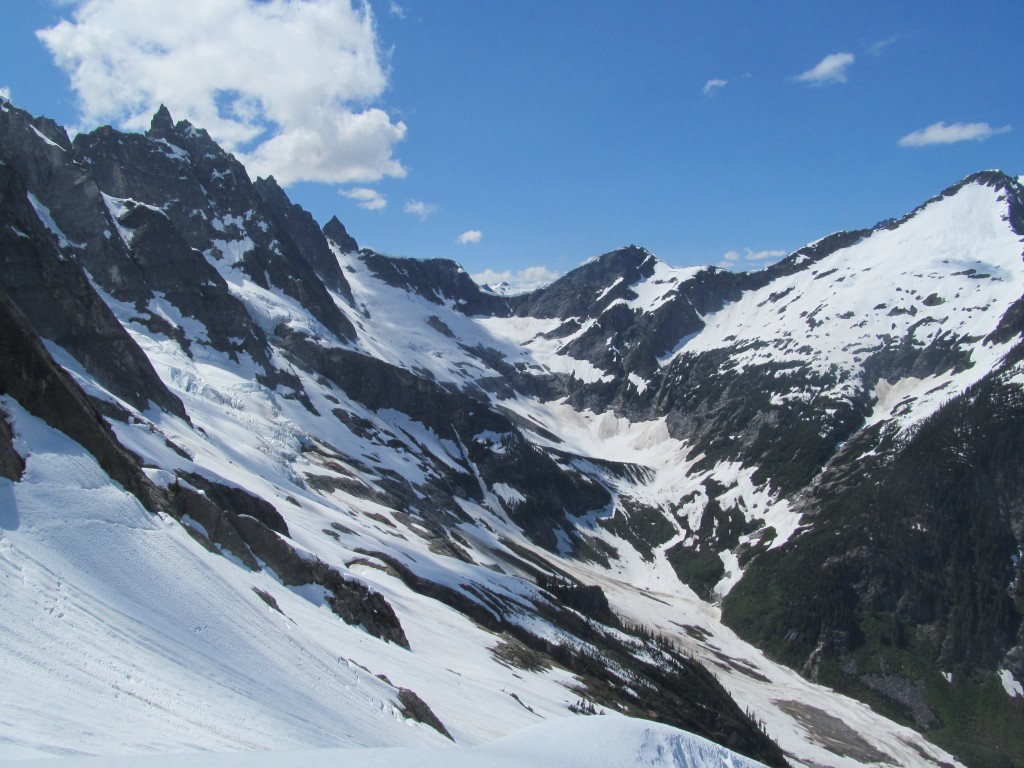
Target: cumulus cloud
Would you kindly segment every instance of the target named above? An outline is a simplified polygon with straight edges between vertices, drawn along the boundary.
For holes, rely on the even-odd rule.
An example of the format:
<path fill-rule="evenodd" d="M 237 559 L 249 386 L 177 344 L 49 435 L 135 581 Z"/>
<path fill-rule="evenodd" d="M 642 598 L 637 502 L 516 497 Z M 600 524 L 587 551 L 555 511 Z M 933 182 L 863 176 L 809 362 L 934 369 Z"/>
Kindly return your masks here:
<path fill-rule="evenodd" d="M 472 244 L 478 244 L 482 239 L 482 232 L 479 230 L 468 230 L 459 235 L 457 239 L 457 243 L 465 245 Z"/>
<path fill-rule="evenodd" d="M 815 85 L 820 85 L 828 83 L 842 83 L 847 81 L 846 69 L 855 62 L 854 54 L 844 52 L 829 54 L 811 69 L 804 72 L 796 77 L 797 81 Z"/>
<path fill-rule="evenodd" d="M 703 87 L 702 91 L 706 95 L 710 95 L 717 90 L 724 87 L 728 84 L 728 80 L 714 78 L 708 80 Z"/>
<path fill-rule="evenodd" d="M 166 104 L 174 117 L 187 119 L 206 130 L 258 175 L 273 175 L 283 184 L 304 180 L 335 183 L 367 182 L 405 175 L 405 169 L 393 155 L 394 146 L 404 138 L 407 127 L 373 104 L 387 87 L 387 71 L 378 48 L 374 18 L 368 4 L 353 7 L 351 0 L 178 0 L 174 3 L 142 2 L 135 0 L 75 0 L 73 17 L 36 33 L 68 76 L 78 99 L 83 129 L 108 122 L 129 130 L 145 129 L 160 103 Z"/>
<path fill-rule="evenodd" d="M 388 204 L 387 198 L 376 190 L 370 188 L 358 187 L 339 191 L 343 196 L 357 201 L 357 205 L 362 208 L 369 210 L 383 210 Z"/>
<path fill-rule="evenodd" d="M 787 251 L 783 250 L 771 249 L 756 251 L 746 247 L 742 252 L 735 250 L 727 251 L 723 256 L 719 266 L 729 269 L 748 264 L 761 262 L 778 259 L 787 255 Z"/>
<path fill-rule="evenodd" d="M 516 271 L 508 270 L 500 272 L 489 269 L 471 276 L 478 285 L 496 286 L 507 283 L 509 292 L 528 292 L 546 286 L 562 275 L 542 266 L 534 266 Z"/>
<path fill-rule="evenodd" d="M 0 87 L 0 99 L 10 101 L 11 97 L 11 90 L 7 87 Z"/>
<path fill-rule="evenodd" d="M 416 200 L 409 200 L 404 207 L 404 212 L 418 217 L 422 222 L 431 216 L 438 212 L 439 208 L 437 205 Z"/>
<path fill-rule="evenodd" d="M 977 123 L 956 123 L 948 125 L 941 121 L 924 128 L 905 135 L 897 141 L 900 146 L 915 148 L 939 144 L 950 144 L 965 141 L 983 141 L 994 135 L 1006 133 L 1012 129 L 1010 125 L 994 128 L 985 122 Z"/>

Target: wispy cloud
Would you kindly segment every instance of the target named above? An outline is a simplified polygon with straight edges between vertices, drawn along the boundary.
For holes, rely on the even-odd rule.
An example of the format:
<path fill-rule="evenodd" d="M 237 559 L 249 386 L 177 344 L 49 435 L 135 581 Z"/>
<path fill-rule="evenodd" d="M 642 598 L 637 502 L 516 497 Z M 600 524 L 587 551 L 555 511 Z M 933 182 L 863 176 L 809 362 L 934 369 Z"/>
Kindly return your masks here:
<path fill-rule="evenodd" d="M 900 39 L 900 35 L 895 35 L 888 38 L 873 43 L 868 49 L 869 53 L 873 56 L 878 56 L 882 54 L 884 50 L 895 43 Z"/>
<path fill-rule="evenodd" d="M 404 212 L 415 216 L 424 221 L 439 211 L 438 205 L 415 200 L 411 200 L 406 202 L 403 208 Z"/>
<path fill-rule="evenodd" d="M 482 231 L 478 230 L 467 230 L 458 236 L 456 240 L 459 244 L 465 245 L 474 244 L 478 244 L 482 239 Z"/>
<path fill-rule="evenodd" d="M 735 250 L 727 251 L 723 256 L 719 266 L 729 269 L 745 264 L 758 263 L 766 261 L 780 259 L 788 254 L 786 250 L 770 249 L 755 251 L 749 248 L 744 248 L 742 252 Z"/>
<path fill-rule="evenodd" d="M 302 180 L 336 183 L 366 183 L 386 177 L 403 177 L 407 171 L 393 155 L 394 146 L 406 136 L 406 126 L 380 108 L 366 106 L 383 95 L 389 82 L 369 3 L 346 0 L 179 0 L 169 3 L 128 0 L 78 0 L 70 18 L 37 32 L 58 66 L 66 72 L 77 95 L 82 129 L 110 122 L 128 130 L 144 129 L 161 103 L 166 104 L 175 118 L 187 119 L 204 128 L 259 176 L 273 174 L 283 185 Z"/>
<path fill-rule="evenodd" d="M 348 189 L 339 191 L 341 195 L 356 201 L 359 207 L 369 210 L 382 210 L 387 207 L 388 202 L 386 197 L 374 189 L 362 187 Z"/>
<path fill-rule="evenodd" d="M 554 281 L 562 275 L 543 266 L 531 266 L 522 270 L 514 271 L 508 270 L 500 272 L 489 269 L 471 276 L 478 285 L 498 286 L 504 283 L 508 285 L 510 292 L 527 292 L 546 286 Z"/>
<path fill-rule="evenodd" d="M 1007 125 L 998 128 L 990 126 L 987 122 L 975 123 L 955 123 L 948 125 L 941 121 L 924 128 L 905 135 L 897 141 L 900 146 L 915 148 L 940 144 L 949 144 L 966 141 L 983 141 L 994 135 L 1006 133 L 1011 130 L 1011 126 Z"/>
<path fill-rule="evenodd" d="M 846 69 L 855 62 L 855 57 L 852 53 L 844 52 L 827 55 L 814 67 L 795 77 L 797 81 L 807 83 L 811 85 L 822 85 L 828 83 L 842 83 L 847 81 Z"/>
<path fill-rule="evenodd" d="M 393 0 L 389 4 L 389 13 L 393 16 L 403 20 L 406 16 L 406 9 Z"/>
<path fill-rule="evenodd" d="M 723 88 L 728 84 L 728 80 L 724 79 L 713 78 L 708 80 L 704 85 L 702 90 L 705 95 L 711 95 L 719 89 Z"/>

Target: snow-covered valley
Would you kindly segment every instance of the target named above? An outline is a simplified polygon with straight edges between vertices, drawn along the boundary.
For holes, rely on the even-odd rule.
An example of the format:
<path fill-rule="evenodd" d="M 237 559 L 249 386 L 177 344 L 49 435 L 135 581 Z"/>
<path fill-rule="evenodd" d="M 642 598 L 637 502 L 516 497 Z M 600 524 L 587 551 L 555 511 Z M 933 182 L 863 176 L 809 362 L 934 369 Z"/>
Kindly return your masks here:
<path fill-rule="evenodd" d="M 158 115 L 148 136 L 101 133 L 76 137 L 0 103 L 1 274 L 8 328 L 43 340 L 28 367 L 21 346 L 2 347 L 8 372 L 0 381 L 0 749 L 0 759 L 85 767 L 93 755 L 151 765 L 359 764 L 748 765 L 734 751 L 796 766 L 943 766 L 958 763 L 906 711 L 940 711 L 922 679 L 951 667 L 907 672 L 908 697 L 862 702 L 814 678 L 838 628 L 812 620 L 803 631 L 818 655 L 797 671 L 723 621 L 723 605 L 754 571 L 825 529 L 812 491 L 841 485 L 868 455 L 885 466 L 953 401 L 991 381 L 1018 390 L 1019 305 L 1024 291 L 1020 182 L 980 173 L 898 223 L 811 245 L 759 274 L 672 268 L 635 246 L 603 255 L 544 289 L 517 297 L 483 293 L 455 264 L 394 259 L 343 245 L 336 227 L 321 230 L 264 180 L 253 184 L 202 131 Z M 1020 718 L 1019 620 L 993 666 L 960 671 L 999 686 L 993 704 Z M 96 411 L 51 406 L 47 394 L 58 388 L 85 392 Z M 131 457 L 119 478 L 102 446 L 108 431 Z M 1020 604 L 1020 540 L 1001 588 Z M 124 373 L 129 345 L 139 356 L 137 377 Z M 841 664 L 862 647 L 839 638 Z M 671 726 L 701 733 L 725 746 L 710 747 Z M 76 294 L 60 270 L 77 272 Z M 921 634 L 945 631 L 937 618 Z"/>

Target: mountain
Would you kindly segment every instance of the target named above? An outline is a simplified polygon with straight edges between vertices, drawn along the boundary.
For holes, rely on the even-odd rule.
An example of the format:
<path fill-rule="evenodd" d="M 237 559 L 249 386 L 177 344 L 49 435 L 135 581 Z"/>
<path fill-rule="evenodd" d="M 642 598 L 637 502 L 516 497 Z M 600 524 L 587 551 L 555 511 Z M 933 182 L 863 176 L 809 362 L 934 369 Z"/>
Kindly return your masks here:
<path fill-rule="evenodd" d="M 539 721 L 598 711 L 644 717 L 696 733 L 769 765 L 1012 765 L 1024 762 L 1023 487 L 1019 470 L 1024 299 L 1024 187 L 1000 172 L 975 173 L 899 220 L 822 238 L 758 273 L 670 267 L 637 245 L 605 253 L 544 288 L 522 295 L 480 287 L 453 261 L 394 258 L 362 249 L 336 218 L 322 229 L 270 178 L 255 181 L 203 131 L 160 110 L 145 136 L 102 128 L 71 140 L 59 126 L 0 102 L 0 348 L 0 576 L 4 690 L 15 691 L 0 738 L 0 756 L 484 743 Z"/>

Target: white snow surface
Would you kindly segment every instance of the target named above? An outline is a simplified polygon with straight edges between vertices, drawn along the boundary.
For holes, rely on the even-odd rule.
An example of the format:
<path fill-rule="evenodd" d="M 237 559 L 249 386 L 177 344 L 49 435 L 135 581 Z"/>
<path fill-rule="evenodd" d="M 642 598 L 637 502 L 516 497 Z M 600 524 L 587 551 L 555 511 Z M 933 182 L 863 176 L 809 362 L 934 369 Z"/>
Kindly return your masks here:
<path fill-rule="evenodd" d="M 81 447 L 4 397 L 1 404 L 13 418 L 17 450 L 28 458 L 25 475 L 18 484 L 0 478 L 0 656 L 0 757 L 177 751 L 193 749 L 241 750 L 338 745 L 438 744 L 441 738 L 429 728 L 407 725 L 393 704 L 395 690 L 338 652 L 331 635 L 346 634 L 329 611 L 291 594 L 266 573 L 251 573 L 197 546 L 178 522 L 148 513 L 133 496 L 116 487 Z M 259 588 L 274 595 L 285 614 L 270 610 L 253 590 Z"/>
<path fill-rule="evenodd" d="M 1024 697 L 1024 687 L 1021 682 L 1015 679 L 1012 673 L 1009 670 L 1003 669 L 999 671 L 1000 681 L 1005 691 L 1011 698 Z"/>
<path fill-rule="evenodd" d="M 72 247 L 82 247 L 70 241 L 54 220 L 48 208 L 32 193 L 28 192 L 27 197 L 35 212 L 38 218 L 42 223 L 56 238 L 61 249 L 66 249 Z"/>
<path fill-rule="evenodd" d="M 34 132 L 37 137 L 43 141 L 46 145 L 54 147 L 58 149 L 63 152 L 64 148 L 52 140 L 40 131 L 34 126 L 30 125 L 31 130 Z"/>
<path fill-rule="evenodd" d="M 705 267 L 673 268 L 652 256 L 648 257 L 655 260 L 654 270 L 652 275 L 641 280 L 629 287 L 638 297 L 629 301 L 626 304 L 632 309 L 647 312 L 653 312 L 670 300 L 678 288 L 709 269 Z"/>
<path fill-rule="evenodd" d="M 406 768 L 412 765 L 423 768 L 617 768 L 756 768 L 761 764 L 735 754 L 701 738 L 664 725 L 617 716 L 564 718 L 535 725 L 511 735 L 481 746 L 448 749 L 428 748 L 326 749 L 320 750 L 168 755 L 120 758 L 78 758 L 31 761 L 31 768 L 211 768 L 291 768 L 298 765 L 310 768 Z M 19 768 L 26 763 L 0 760 L 0 766 Z"/>

